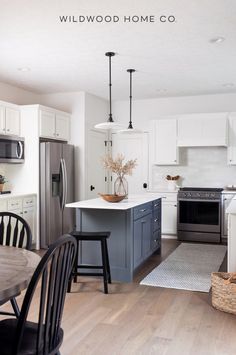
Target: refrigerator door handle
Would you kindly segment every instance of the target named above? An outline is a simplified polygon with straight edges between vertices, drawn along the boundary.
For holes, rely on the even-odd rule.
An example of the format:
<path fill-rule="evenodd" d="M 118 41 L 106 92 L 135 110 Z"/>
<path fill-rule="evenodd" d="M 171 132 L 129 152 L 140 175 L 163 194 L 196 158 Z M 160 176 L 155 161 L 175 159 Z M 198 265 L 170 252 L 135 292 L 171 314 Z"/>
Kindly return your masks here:
<path fill-rule="evenodd" d="M 64 174 L 64 188 L 63 186 L 64 195 L 63 208 L 62 206 L 63 210 L 67 201 L 68 185 L 67 176 L 67 172 L 66 163 L 64 159 L 61 160 L 63 160 Z"/>
<path fill-rule="evenodd" d="M 65 196 L 64 198 L 65 192 L 65 177 L 64 164 L 63 159 L 60 159 L 60 169 L 61 181 L 61 185 L 60 202 L 60 206 L 62 210 L 64 208 L 64 204 Z"/>

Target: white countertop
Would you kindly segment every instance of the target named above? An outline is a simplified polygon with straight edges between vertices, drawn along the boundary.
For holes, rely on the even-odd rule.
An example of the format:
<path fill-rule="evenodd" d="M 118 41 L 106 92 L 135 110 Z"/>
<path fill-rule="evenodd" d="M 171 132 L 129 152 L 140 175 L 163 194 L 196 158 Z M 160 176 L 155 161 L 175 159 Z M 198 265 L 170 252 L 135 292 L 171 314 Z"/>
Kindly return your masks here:
<path fill-rule="evenodd" d="M 111 203 L 106 201 L 101 198 L 92 199 L 88 200 L 82 201 L 66 204 L 66 207 L 76 208 L 93 209 L 100 209 L 121 210 L 126 210 L 137 206 L 154 200 L 161 197 L 159 197 L 154 193 L 143 193 L 145 194 L 135 195 L 130 195 L 129 194 L 128 199 L 121 200 L 123 201 L 116 203 Z"/>
<path fill-rule="evenodd" d="M 224 189 L 222 192 L 222 194 L 232 194 L 236 195 L 236 190 L 230 190 Z"/>
<path fill-rule="evenodd" d="M 175 190 L 169 190 L 166 188 L 155 188 L 157 189 L 147 190 L 147 193 L 156 193 L 160 194 L 161 193 L 166 193 L 164 194 L 169 193 L 176 193 L 177 195 L 179 188 Z"/>
<path fill-rule="evenodd" d="M 0 194 L 0 201 L 1 199 L 5 200 L 3 199 L 14 198 L 18 198 L 30 195 L 36 195 L 36 193 L 28 192 L 30 193 L 16 193 L 12 192 L 10 193 L 4 194 Z"/>

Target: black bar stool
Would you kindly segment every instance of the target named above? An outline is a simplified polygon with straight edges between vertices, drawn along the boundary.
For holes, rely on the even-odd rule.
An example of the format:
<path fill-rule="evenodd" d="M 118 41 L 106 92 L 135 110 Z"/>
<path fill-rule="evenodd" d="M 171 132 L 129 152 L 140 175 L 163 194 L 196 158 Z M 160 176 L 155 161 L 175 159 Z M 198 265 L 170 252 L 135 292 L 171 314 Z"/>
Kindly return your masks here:
<path fill-rule="evenodd" d="M 72 272 L 69 280 L 68 287 L 68 292 L 72 291 L 71 290 L 72 278 L 77 283 L 77 276 L 103 276 L 104 284 L 104 293 L 108 295 L 108 283 L 112 284 L 111 283 L 111 277 L 109 260 L 107 244 L 107 240 L 110 236 L 110 232 L 82 232 L 74 231 L 69 234 L 76 238 L 77 242 L 77 254 Z M 101 245 L 102 265 L 96 265 L 78 264 L 79 248 L 79 244 L 83 241 L 100 241 Z M 78 269 L 100 269 L 103 271 L 99 273 L 93 272 L 79 272 Z"/>

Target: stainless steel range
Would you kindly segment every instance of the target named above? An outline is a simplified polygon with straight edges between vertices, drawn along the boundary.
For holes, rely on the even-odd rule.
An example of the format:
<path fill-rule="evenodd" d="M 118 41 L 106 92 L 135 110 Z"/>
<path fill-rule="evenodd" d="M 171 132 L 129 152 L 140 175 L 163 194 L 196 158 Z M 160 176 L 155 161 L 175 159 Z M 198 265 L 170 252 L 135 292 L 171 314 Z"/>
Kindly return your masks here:
<path fill-rule="evenodd" d="M 185 187 L 180 189 L 178 193 L 177 224 L 177 236 L 179 240 L 188 241 L 195 241 L 221 243 L 221 215 L 222 197 L 221 193 L 223 189 L 219 188 L 197 188 Z"/>

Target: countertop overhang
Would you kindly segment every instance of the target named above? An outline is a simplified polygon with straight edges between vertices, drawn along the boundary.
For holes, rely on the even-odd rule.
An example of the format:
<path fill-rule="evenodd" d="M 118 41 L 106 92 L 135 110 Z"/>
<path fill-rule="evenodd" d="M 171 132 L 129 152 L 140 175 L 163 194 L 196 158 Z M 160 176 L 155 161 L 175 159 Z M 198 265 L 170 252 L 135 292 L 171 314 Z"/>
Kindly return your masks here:
<path fill-rule="evenodd" d="M 129 195 L 127 199 L 122 200 L 121 202 L 115 203 L 111 203 L 106 201 L 101 198 L 92 199 L 88 200 L 80 201 L 72 203 L 66 204 L 66 207 L 74 208 L 89 209 L 98 209 L 119 210 L 126 210 L 140 205 L 149 202 L 153 201 L 159 198 L 161 198 L 160 196 L 154 193 L 144 193 L 146 194 L 134 195 Z"/>

